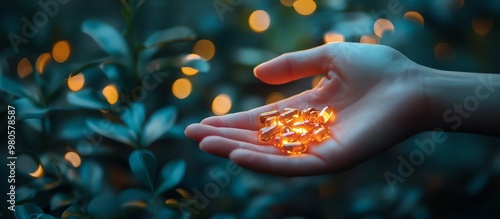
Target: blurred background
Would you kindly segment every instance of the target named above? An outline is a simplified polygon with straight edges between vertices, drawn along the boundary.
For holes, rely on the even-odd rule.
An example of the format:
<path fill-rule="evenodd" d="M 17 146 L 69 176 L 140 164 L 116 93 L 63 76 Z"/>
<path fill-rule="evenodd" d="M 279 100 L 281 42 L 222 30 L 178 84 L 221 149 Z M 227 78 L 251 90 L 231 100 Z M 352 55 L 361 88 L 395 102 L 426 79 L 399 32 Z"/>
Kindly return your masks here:
<path fill-rule="evenodd" d="M 16 106 L 16 218 L 38 215 L 51 218 L 250 218 L 498 218 L 500 198 L 500 138 L 447 132 L 448 140 L 435 146 L 435 150 L 402 176 L 400 156 L 407 161 L 412 153 L 421 150 L 415 142 L 430 138 L 430 133 L 419 134 L 372 159 L 344 173 L 311 177 L 284 178 L 257 173 L 234 166 L 228 161 L 200 151 L 196 142 L 186 138 L 183 133 L 185 127 L 208 116 L 225 114 L 249 109 L 286 98 L 315 86 L 323 76 L 317 76 L 278 86 L 266 85 L 256 79 L 252 71 L 255 66 L 283 53 L 310 48 L 331 42 L 353 42 L 389 45 L 420 64 L 438 69 L 479 72 L 500 72 L 500 0 L 452 0 L 430 1 L 400 0 L 223 0 L 198 1 L 124 0 L 119 1 L 37 0 L 6 1 L 0 11 L 0 61 L 0 110 L 3 124 L 7 123 L 7 105 Z M 15 216 L 7 208 L 9 204 L 2 200 L 0 217 L 11 218 Z M 1 157 L 7 157 L 7 143 L 0 151 Z M 8 193 L 8 185 L 2 182 L 2 194 Z M 2 181 L 8 177 L 8 171 L 2 171 Z M 387 180 L 391 173 L 400 177 Z M 8 132 L 2 124 L 2 133 Z"/>

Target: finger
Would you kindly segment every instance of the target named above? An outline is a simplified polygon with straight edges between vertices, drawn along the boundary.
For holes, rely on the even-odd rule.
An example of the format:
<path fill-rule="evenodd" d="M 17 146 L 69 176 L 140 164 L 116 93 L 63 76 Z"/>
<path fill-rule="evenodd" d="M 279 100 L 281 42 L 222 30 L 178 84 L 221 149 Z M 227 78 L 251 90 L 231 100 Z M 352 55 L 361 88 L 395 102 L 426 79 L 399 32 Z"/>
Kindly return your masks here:
<path fill-rule="evenodd" d="M 263 144 L 259 140 L 257 136 L 257 131 L 253 131 L 244 129 L 229 128 L 221 127 L 215 127 L 207 125 L 201 124 L 191 124 L 186 128 L 185 133 L 187 136 L 197 141 L 201 141 L 204 138 L 210 136 L 218 136 L 223 137 L 234 140 L 239 141 L 247 142 L 253 144 Z"/>
<path fill-rule="evenodd" d="M 306 50 L 284 54 L 265 63 L 261 64 L 254 69 L 254 75 L 263 82 L 270 84 L 282 84 L 306 77 L 318 74 L 324 74 L 328 73 L 330 65 L 332 61 L 328 51 L 328 46 L 325 45 Z"/>
<path fill-rule="evenodd" d="M 204 119 L 201 123 L 202 124 L 218 127 L 228 127 L 241 129 L 256 130 L 260 129 L 262 125 L 258 122 L 258 117 L 261 113 L 274 110 L 281 110 L 287 107 L 291 107 L 300 109 L 310 107 L 309 100 L 311 99 L 306 96 L 308 95 L 303 93 L 293 97 L 270 104 L 257 108 L 247 111 L 235 113 L 230 114 L 222 116 L 215 116 Z"/>
<path fill-rule="evenodd" d="M 327 173 L 328 167 L 321 159 L 313 155 L 307 154 L 288 156 L 283 156 L 244 149 L 237 149 L 232 151 L 229 157 L 232 161 L 241 166 L 255 171 L 277 175 L 288 176 L 305 176 L 323 174 Z"/>
<path fill-rule="evenodd" d="M 205 138 L 200 142 L 200 148 L 204 151 L 221 157 L 228 158 L 231 152 L 237 149 L 243 149 L 255 151 L 258 151 L 262 153 L 275 154 L 281 154 L 281 152 L 273 146 L 260 145 L 239 141 L 234 140 L 218 136 L 209 136 Z"/>

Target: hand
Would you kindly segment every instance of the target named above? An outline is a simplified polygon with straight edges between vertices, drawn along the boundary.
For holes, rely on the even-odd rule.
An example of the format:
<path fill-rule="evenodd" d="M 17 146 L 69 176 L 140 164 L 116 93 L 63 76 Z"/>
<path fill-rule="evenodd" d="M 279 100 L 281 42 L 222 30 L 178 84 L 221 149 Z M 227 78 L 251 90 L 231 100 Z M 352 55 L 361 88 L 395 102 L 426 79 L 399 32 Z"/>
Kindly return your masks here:
<path fill-rule="evenodd" d="M 199 124 L 192 124 L 186 128 L 186 135 L 200 142 L 200 148 L 207 152 L 230 159 L 237 164 L 246 168 L 265 173 L 288 176 L 318 175 L 346 170 L 389 148 L 424 129 L 425 102 L 422 96 L 420 76 L 416 68 L 419 66 L 394 49 L 384 46 L 353 43 L 332 43 L 311 49 L 282 55 L 255 68 L 254 73 L 257 78 L 268 84 L 281 84 L 317 74 L 326 74 L 326 76 L 316 87 L 284 100 L 248 111 L 207 118 Z M 257 132 L 261 127 L 257 119 L 258 115 L 263 112 L 290 107 L 301 109 L 312 107 L 320 109 L 326 105 L 332 106 L 336 114 L 336 118 L 329 126 L 331 130 L 331 137 L 319 143 L 310 144 L 305 154 L 294 156 L 286 155 L 268 143 L 261 142 L 257 136 Z"/>

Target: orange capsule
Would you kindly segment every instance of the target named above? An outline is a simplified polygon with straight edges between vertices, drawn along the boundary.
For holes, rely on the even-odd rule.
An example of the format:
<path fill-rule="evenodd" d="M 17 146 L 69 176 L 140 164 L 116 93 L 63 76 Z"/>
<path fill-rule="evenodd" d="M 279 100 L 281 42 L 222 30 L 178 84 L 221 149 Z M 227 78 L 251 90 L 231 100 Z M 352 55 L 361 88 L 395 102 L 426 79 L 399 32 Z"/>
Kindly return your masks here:
<path fill-rule="evenodd" d="M 278 135 L 276 135 L 273 140 L 273 145 L 278 148 L 281 148 L 283 146 L 281 137 Z"/>
<path fill-rule="evenodd" d="M 265 142 L 266 141 L 268 141 L 279 131 L 278 126 L 274 126 L 275 125 L 271 126 L 265 127 L 261 129 L 260 129 L 258 133 L 259 139 Z"/>
<path fill-rule="evenodd" d="M 312 138 L 310 133 L 306 132 L 307 133 L 301 133 L 299 136 L 299 141 L 303 144 L 308 144 L 311 140 L 312 142 Z"/>
<path fill-rule="evenodd" d="M 300 113 L 300 118 L 303 120 L 309 120 L 310 116 L 310 112 L 311 112 L 316 109 L 313 108 L 309 108 L 302 110 Z"/>
<path fill-rule="evenodd" d="M 318 116 L 320 111 L 316 110 L 314 110 L 310 112 L 310 116 L 309 119 L 310 121 L 315 123 L 318 122 Z"/>
<path fill-rule="evenodd" d="M 295 108 L 294 108 L 286 107 L 288 108 L 284 108 L 283 111 L 284 112 L 292 110 L 295 110 Z"/>
<path fill-rule="evenodd" d="M 292 129 L 288 126 L 283 126 L 280 128 L 280 132 L 281 134 L 285 133 L 292 132 Z"/>
<path fill-rule="evenodd" d="M 312 137 L 315 141 L 320 142 L 325 139 L 329 137 L 330 132 L 329 128 L 324 126 L 320 126 L 319 128 L 316 128 L 312 134 Z"/>
<path fill-rule="evenodd" d="M 327 122 L 331 119 L 334 119 L 335 115 L 334 117 L 333 108 L 330 106 L 325 106 L 319 113 L 317 116 L 318 120 L 318 122 L 322 123 L 326 123 Z"/>
<path fill-rule="evenodd" d="M 277 116 L 281 115 L 279 114 L 281 113 L 277 110 L 272 110 L 274 111 L 265 112 L 260 114 L 259 116 L 259 120 L 261 123 L 265 123 L 265 120 L 270 117 Z"/>
<path fill-rule="evenodd" d="M 297 133 L 293 132 L 288 132 L 281 135 L 281 140 L 283 143 L 288 142 L 294 142 L 298 140 L 299 135 Z"/>
<path fill-rule="evenodd" d="M 286 111 L 280 114 L 279 119 L 281 123 L 286 124 L 290 123 L 295 121 L 299 116 L 300 111 L 296 109 L 292 109 L 287 111 Z"/>
<path fill-rule="evenodd" d="M 293 155 L 297 155 L 302 153 L 306 151 L 308 147 L 300 142 L 293 142 L 291 143 L 287 143 L 283 144 L 282 151 L 288 154 Z"/>
<path fill-rule="evenodd" d="M 302 121 L 293 123 L 292 128 L 292 130 L 298 133 L 304 133 L 308 132 L 313 124 L 308 120 L 304 120 L 306 121 Z"/>
<path fill-rule="evenodd" d="M 278 117 L 279 118 L 278 116 L 273 116 L 271 117 L 266 118 L 264 123 L 266 126 L 270 126 L 274 125 L 279 126 L 280 124 Z"/>

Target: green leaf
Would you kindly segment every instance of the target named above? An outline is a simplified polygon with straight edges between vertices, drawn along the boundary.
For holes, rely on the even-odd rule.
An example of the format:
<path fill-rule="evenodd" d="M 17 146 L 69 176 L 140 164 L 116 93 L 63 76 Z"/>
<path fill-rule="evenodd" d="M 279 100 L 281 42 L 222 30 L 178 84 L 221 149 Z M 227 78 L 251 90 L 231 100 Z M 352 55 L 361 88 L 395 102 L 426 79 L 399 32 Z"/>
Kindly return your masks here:
<path fill-rule="evenodd" d="M 82 187 L 87 188 L 90 193 L 94 195 L 98 194 L 101 190 L 103 181 L 104 174 L 102 168 L 98 164 L 93 161 L 87 161 L 82 164 L 80 168 L 80 175 Z"/>
<path fill-rule="evenodd" d="M 16 108 L 16 116 L 18 120 L 22 120 L 30 118 L 42 118 L 48 110 L 48 108 L 42 108 L 34 104 L 30 99 L 26 98 L 17 98 L 13 103 L 13 104 Z"/>
<path fill-rule="evenodd" d="M 134 131 L 134 133 L 140 134 L 140 130 L 142 130 L 142 126 L 144 122 L 145 118 L 145 108 L 143 104 L 139 102 L 133 102 L 128 109 L 123 112 L 122 118 L 125 124 Z"/>
<path fill-rule="evenodd" d="M 119 211 L 115 198 L 110 194 L 102 194 L 93 198 L 88 205 L 88 213 L 89 217 L 94 218 L 117 218 Z"/>
<path fill-rule="evenodd" d="M 127 127 L 119 124 L 114 123 L 106 119 L 91 118 L 86 120 L 87 126 L 96 133 L 106 137 L 133 147 L 136 145 L 137 137 L 133 131 Z"/>
<path fill-rule="evenodd" d="M 144 46 L 147 48 L 149 47 L 162 46 L 166 44 L 174 42 L 187 40 L 191 40 L 195 39 L 196 36 L 192 30 L 186 27 L 182 26 L 176 26 L 178 27 L 174 27 L 159 31 L 153 34 L 144 42 Z"/>
<path fill-rule="evenodd" d="M 178 209 L 180 209 L 182 214 L 187 213 L 191 218 L 200 219 L 209 219 L 208 214 L 205 207 L 195 200 L 187 199 L 181 199 L 179 204 L 178 205 Z"/>
<path fill-rule="evenodd" d="M 181 61 L 181 67 L 190 67 L 196 69 L 201 72 L 207 72 L 210 70 L 210 66 L 208 62 L 201 58 L 190 58 L 188 59 L 186 58 Z"/>
<path fill-rule="evenodd" d="M 208 62 L 201 58 L 194 57 L 186 55 L 180 55 L 182 56 L 170 57 L 164 57 L 152 60 L 149 64 L 149 65 L 154 66 L 158 66 L 158 70 L 162 70 L 167 68 L 170 67 L 175 67 L 179 68 L 184 67 L 190 67 L 196 69 L 201 72 L 207 72 L 210 70 L 210 66 Z"/>
<path fill-rule="evenodd" d="M 80 210 L 76 207 L 75 206 L 71 206 L 68 208 L 62 213 L 61 218 L 64 219 L 84 219 L 88 218 L 85 214 L 85 213 Z"/>
<path fill-rule="evenodd" d="M 182 179 L 185 173 L 186 167 L 185 161 L 183 160 L 175 160 L 170 162 L 161 169 L 159 177 L 160 177 L 159 183 L 160 182 L 161 183 L 158 187 L 156 191 L 157 193 L 158 194 L 162 193 L 172 188 L 178 184 Z"/>
<path fill-rule="evenodd" d="M 15 211 L 14 214 L 16 218 L 17 219 L 30 219 L 34 218 L 31 216 L 37 216 L 44 213 L 42 209 L 41 209 L 35 205 L 31 204 L 26 204 L 22 205 L 19 205 L 15 207 Z"/>
<path fill-rule="evenodd" d="M 155 155 L 151 151 L 147 150 L 136 150 L 131 153 L 129 159 L 129 163 L 132 173 L 152 190 L 154 189 L 153 185 L 154 185 L 157 169 L 157 161 Z"/>
<path fill-rule="evenodd" d="M 45 214 L 39 214 L 35 216 L 33 214 L 31 218 L 34 219 L 54 219 L 56 218 L 51 215 Z"/>
<path fill-rule="evenodd" d="M 36 190 L 28 187 L 26 186 L 22 186 L 20 187 L 16 187 L 16 202 L 20 203 L 30 200 L 36 196 Z"/>
<path fill-rule="evenodd" d="M 118 197 L 117 203 L 121 206 L 126 203 L 139 200 L 140 201 L 144 201 L 148 203 L 153 203 L 152 197 L 151 193 L 145 190 L 136 188 L 130 188 L 132 189 L 127 189 L 121 192 Z"/>
<path fill-rule="evenodd" d="M 126 42 L 122 35 L 113 27 L 103 22 L 93 19 L 88 19 L 82 23 L 81 29 L 85 33 L 91 36 L 96 42 L 104 51 L 110 55 L 115 56 L 119 56 L 124 57 L 130 60 L 130 52 Z"/>
<path fill-rule="evenodd" d="M 61 185 L 61 181 L 59 179 L 47 176 L 43 176 L 45 177 L 38 178 L 30 182 L 27 186 L 38 191 L 48 191 L 53 189 Z"/>
<path fill-rule="evenodd" d="M 62 207 L 70 205 L 73 199 L 70 195 L 62 193 L 57 193 L 53 195 L 50 201 L 50 205 L 51 211 L 54 211 Z"/>
<path fill-rule="evenodd" d="M 34 93 L 27 89 L 22 85 L 14 80 L 13 80 L 9 78 L 3 74 L 0 74 L 0 90 L 15 96 L 17 97 L 21 97 L 30 98 L 36 100 L 38 103 L 39 99 L 38 96 L 34 94 Z"/>
<path fill-rule="evenodd" d="M 143 130 L 141 137 L 141 144 L 146 147 L 153 143 L 153 142 L 157 140 L 167 133 L 168 131 L 173 125 L 176 119 L 177 111 L 175 107 L 168 106 L 161 109 L 152 114 L 148 121 L 146 123 Z"/>
<path fill-rule="evenodd" d="M 78 92 L 69 92 L 67 95 L 67 101 L 71 104 L 73 105 L 91 109 L 109 109 L 111 105 L 107 102 L 106 101 L 102 94 L 94 90 L 90 89 L 85 89 Z"/>

